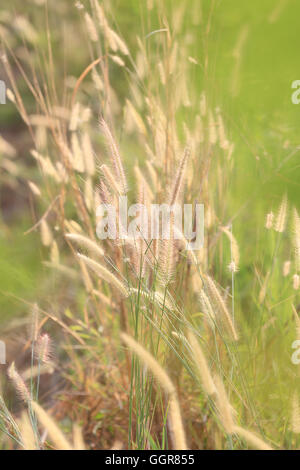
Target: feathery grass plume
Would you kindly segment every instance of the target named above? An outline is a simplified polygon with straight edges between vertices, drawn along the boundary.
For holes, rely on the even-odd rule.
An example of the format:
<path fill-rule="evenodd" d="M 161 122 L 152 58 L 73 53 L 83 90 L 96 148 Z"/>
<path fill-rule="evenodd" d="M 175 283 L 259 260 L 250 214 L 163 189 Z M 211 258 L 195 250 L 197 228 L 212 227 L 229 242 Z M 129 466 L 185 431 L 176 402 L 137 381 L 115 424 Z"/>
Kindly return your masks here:
<path fill-rule="evenodd" d="M 86 249 L 89 252 L 94 255 L 98 257 L 104 257 L 105 254 L 103 249 L 95 242 L 89 238 L 83 235 L 75 233 L 69 233 L 65 235 L 68 239 L 77 244 L 82 248 Z"/>
<path fill-rule="evenodd" d="M 231 247 L 232 263 L 231 261 L 233 273 L 234 272 L 238 271 L 239 267 L 239 264 L 240 256 L 238 244 L 236 239 L 230 230 L 226 227 L 220 227 L 224 234 L 225 233 L 229 240 L 231 245 Z"/>
<path fill-rule="evenodd" d="M 7 88 L 6 94 L 8 99 L 9 100 L 13 103 L 15 104 L 16 102 L 15 96 L 11 89 Z"/>
<path fill-rule="evenodd" d="M 98 186 L 100 201 L 104 204 L 111 204 L 112 202 L 112 196 L 111 192 L 108 188 L 107 182 L 105 182 L 103 178 L 101 180 L 100 178 L 99 188 Z M 100 169 L 102 168 L 101 166 Z"/>
<path fill-rule="evenodd" d="M 39 450 L 39 447 L 37 445 L 35 437 L 32 426 L 29 419 L 28 414 L 24 411 L 22 414 L 20 419 L 18 423 L 22 440 L 24 450 Z"/>
<path fill-rule="evenodd" d="M 206 316 L 212 328 L 215 328 L 215 324 L 216 320 L 215 313 L 208 297 L 203 289 L 201 289 L 199 293 L 199 298 L 201 306 L 203 312 Z"/>
<path fill-rule="evenodd" d="M 286 225 L 287 216 L 288 204 L 287 196 L 286 193 L 283 197 L 281 204 L 279 208 L 275 223 L 274 230 L 280 233 L 284 232 Z"/>
<path fill-rule="evenodd" d="M 41 192 L 37 185 L 31 181 L 28 181 L 28 185 L 32 192 L 35 196 L 41 196 Z"/>
<path fill-rule="evenodd" d="M 7 372 L 9 377 L 13 384 L 18 394 L 22 400 L 26 402 L 30 402 L 31 399 L 29 391 L 22 378 L 15 368 L 15 363 L 13 362 L 9 368 Z"/>
<path fill-rule="evenodd" d="M 38 419 L 41 424 L 48 432 L 50 438 L 58 450 L 73 450 L 73 448 L 57 425 L 47 412 L 37 403 L 33 401 L 31 404 L 33 410 L 36 414 Z"/>
<path fill-rule="evenodd" d="M 112 60 L 113 62 L 122 67 L 126 66 L 125 65 L 125 63 L 122 58 L 117 55 L 113 54 L 110 54 L 109 56 Z"/>
<path fill-rule="evenodd" d="M 293 238 L 295 253 L 295 264 L 297 272 L 300 272 L 300 218 L 298 212 L 296 208 L 294 208 L 293 211 Z"/>
<path fill-rule="evenodd" d="M 230 403 L 223 383 L 220 377 L 217 374 L 214 378 L 214 383 L 217 390 L 216 401 L 217 408 L 218 410 L 219 418 L 223 426 L 226 433 L 229 434 L 233 434 L 235 426 L 234 411 Z"/>
<path fill-rule="evenodd" d="M 123 341 L 139 358 L 150 370 L 154 377 L 155 377 L 169 397 L 169 406 L 168 415 L 171 423 L 172 431 L 174 438 L 174 449 L 179 450 L 183 450 L 187 449 L 186 439 L 177 395 L 175 387 L 167 374 L 154 357 L 132 338 L 128 335 L 124 333 L 121 333 L 121 338 Z"/>
<path fill-rule="evenodd" d="M 195 364 L 197 368 L 198 372 L 204 391 L 209 395 L 215 395 L 216 391 L 216 388 L 208 366 L 206 359 L 200 346 L 194 334 L 190 330 L 188 333 L 188 338 L 191 348 L 191 350 Z"/>
<path fill-rule="evenodd" d="M 113 52 L 116 52 L 118 50 L 118 46 L 115 39 L 114 32 L 108 25 L 107 26 L 104 30 L 104 35 L 107 41 L 109 46 Z"/>
<path fill-rule="evenodd" d="M 79 426 L 75 423 L 73 426 L 73 442 L 74 450 L 85 450 L 85 444 L 84 442 L 82 430 L 80 426 Z"/>
<path fill-rule="evenodd" d="M 85 19 L 88 33 L 90 38 L 92 42 L 97 42 L 98 40 L 98 36 L 96 27 L 93 20 L 88 12 L 86 12 L 85 15 Z"/>
<path fill-rule="evenodd" d="M 159 261 L 160 279 L 164 285 L 168 285 L 172 281 L 177 253 L 174 238 L 174 233 L 176 229 L 175 224 L 175 219 L 173 211 L 169 214 L 169 225 L 170 231 L 169 238 L 164 239 L 159 241 Z M 178 169 L 176 174 L 175 179 L 170 191 L 169 202 L 169 206 L 174 206 L 180 197 L 183 189 L 183 185 L 187 160 L 190 154 L 190 150 L 186 147 Z M 162 235 L 166 237 L 167 233 Z"/>
<path fill-rule="evenodd" d="M 126 44 L 125 43 L 115 31 L 110 28 L 108 28 L 107 35 L 107 37 L 111 47 L 114 51 L 118 50 L 124 55 L 129 55 L 129 51 Z"/>
<path fill-rule="evenodd" d="M 225 301 L 221 295 L 213 280 L 207 275 L 205 277 L 205 285 L 207 289 L 210 299 L 213 303 L 224 320 L 224 322 L 227 326 L 232 335 L 233 338 L 236 342 L 238 339 L 238 335 L 234 325 L 230 314 L 227 308 Z"/>
<path fill-rule="evenodd" d="M 239 426 L 235 425 L 233 428 L 233 432 L 243 439 L 252 447 L 257 450 L 273 450 L 273 448 L 266 443 L 259 437 L 255 434 Z"/>
<path fill-rule="evenodd" d="M 105 281 L 113 285 L 124 297 L 128 297 L 129 293 L 128 289 L 127 288 L 113 273 L 103 266 L 91 259 L 86 256 L 79 253 L 77 253 L 77 256 L 100 277 Z"/>
<path fill-rule="evenodd" d="M 36 159 L 40 166 L 42 171 L 45 175 L 51 176 L 57 183 L 61 182 L 62 180 L 56 169 L 49 158 L 47 156 L 46 158 L 41 155 L 37 152 L 37 151 L 33 150 L 31 152 L 32 156 Z"/>
<path fill-rule="evenodd" d="M 300 434 L 300 411 L 299 400 L 297 392 L 295 391 L 293 395 L 292 401 L 291 414 L 290 426 L 292 431 L 296 434 Z"/>
<path fill-rule="evenodd" d="M 165 308 L 171 311 L 175 310 L 174 309 L 174 304 L 169 297 L 158 291 L 156 291 L 152 292 L 152 291 L 148 292 L 142 289 L 132 288 L 130 290 L 130 294 L 138 294 L 140 295 L 148 301 L 156 304 L 161 308 Z"/>
<path fill-rule="evenodd" d="M 174 277 L 174 272 L 176 261 L 176 247 L 174 239 L 174 216 L 175 215 L 171 214 L 170 219 L 170 235 L 169 239 L 159 240 L 159 255 L 158 259 L 159 265 L 159 278 L 162 284 L 166 286 L 172 282 Z"/>
<path fill-rule="evenodd" d="M 294 274 L 293 277 L 293 288 L 294 290 L 298 290 L 300 286 L 300 278 L 298 274 Z"/>
<path fill-rule="evenodd" d="M 102 172 L 106 182 L 109 187 L 114 189 L 115 190 L 117 194 L 121 195 L 122 193 L 121 187 L 120 187 L 116 178 L 112 173 L 109 167 L 105 164 L 103 164 L 102 166 L 101 164 L 100 171 Z"/>
<path fill-rule="evenodd" d="M 169 401 L 168 418 L 169 420 L 171 433 L 174 444 L 173 443 L 174 450 L 186 450 L 187 448 L 186 438 L 184 428 L 182 420 L 181 412 L 177 396 L 173 395 L 169 397 Z"/>
<path fill-rule="evenodd" d="M 43 363 L 46 364 L 50 364 L 51 346 L 51 342 L 50 338 L 48 334 L 43 334 L 38 337 L 38 338 L 35 351 L 37 359 Z"/>
<path fill-rule="evenodd" d="M 100 5 L 98 0 L 93 0 L 93 4 L 96 14 L 100 27 L 103 28 L 107 27 L 107 22 L 102 6 Z"/>
<path fill-rule="evenodd" d="M 170 191 L 169 204 L 171 206 L 177 203 L 180 198 L 182 194 L 183 190 L 185 175 L 185 171 L 187 163 L 187 161 L 190 155 L 190 147 L 186 147 L 184 150 L 183 156 L 181 160 L 177 171 L 175 176 L 174 183 L 173 183 Z"/>
<path fill-rule="evenodd" d="M 105 119 L 100 119 L 100 126 L 105 136 L 110 150 L 112 162 L 114 167 L 117 179 L 120 183 L 122 194 L 126 194 L 128 189 L 127 183 L 123 166 L 121 158 L 115 141 L 108 126 L 104 120 Z"/>

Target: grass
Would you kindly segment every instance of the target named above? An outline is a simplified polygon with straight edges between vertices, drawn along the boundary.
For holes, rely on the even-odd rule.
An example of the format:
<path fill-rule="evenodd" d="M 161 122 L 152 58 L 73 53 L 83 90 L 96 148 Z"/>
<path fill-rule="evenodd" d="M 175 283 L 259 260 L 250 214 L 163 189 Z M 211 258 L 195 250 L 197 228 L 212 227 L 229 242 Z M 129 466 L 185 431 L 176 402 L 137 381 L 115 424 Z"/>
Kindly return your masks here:
<path fill-rule="evenodd" d="M 39 247 L 41 262 L 34 272 L 33 254 L 13 268 L 20 277 L 23 265 L 31 264 L 31 279 L 46 270 L 32 294 L 15 284 L 13 290 L 34 313 L 35 334 L 23 339 L 23 360 L 9 370 L 10 381 L 21 397 L 27 414 L 20 415 L 12 403 L 10 412 L 4 402 L 11 400 L 12 392 L 5 388 L 0 418 L 3 448 L 117 448 L 142 449 L 194 448 L 201 449 L 296 449 L 298 445 L 298 367 L 291 362 L 292 344 L 297 337 L 299 284 L 299 227 L 295 133 L 288 123 L 297 112 L 288 101 L 289 83 L 298 77 L 289 55 L 283 79 L 275 73 L 273 86 L 269 87 L 271 64 L 260 55 L 253 64 L 253 50 L 270 51 L 271 38 L 279 39 L 283 27 L 290 23 L 287 43 L 281 42 L 278 54 L 291 44 L 295 16 L 291 4 L 267 2 L 261 7 L 262 19 L 254 15 L 257 1 L 238 7 L 220 2 L 192 2 L 188 4 L 140 5 L 136 2 L 119 8 L 92 0 L 73 12 L 66 26 L 78 21 L 79 72 L 72 49 L 64 48 L 74 75 L 70 77 L 55 46 L 64 33 L 52 25 L 51 1 L 45 15 L 47 47 L 45 51 L 38 31 L 34 39 L 25 22 L 18 33 L 3 35 L 7 59 L 3 65 L 10 82 L 12 101 L 26 125 L 29 138 L 27 164 L 3 147 L 2 163 L 12 183 L 18 184 L 18 171 L 22 170 L 34 208 L 30 233 L 24 238 Z M 118 197 L 127 195 L 131 203 L 203 203 L 205 207 L 205 246 L 192 253 L 186 252 L 184 240 L 163 240 L 98 240 L 96 208 L 100 202 L 113 204 L 118 209 Z M 48 355 L 39 346 L 48 333 L 56 353 L 51 359 L 51 371 L 47 370 Z M 131 22 L 128 12 L 142 20 L 133 26 L 138 38 L 126 26 Z M 275 101 L 286 83 L 285 107 Z M 7 277 L 2 290 L 9 291 L 11 283 Z M 21 10 L 37 29 L 37 21 Z M 3 267 L 3 278 L 12 271 Z M 69 11 L 62 2 L 62 15 Z"/>

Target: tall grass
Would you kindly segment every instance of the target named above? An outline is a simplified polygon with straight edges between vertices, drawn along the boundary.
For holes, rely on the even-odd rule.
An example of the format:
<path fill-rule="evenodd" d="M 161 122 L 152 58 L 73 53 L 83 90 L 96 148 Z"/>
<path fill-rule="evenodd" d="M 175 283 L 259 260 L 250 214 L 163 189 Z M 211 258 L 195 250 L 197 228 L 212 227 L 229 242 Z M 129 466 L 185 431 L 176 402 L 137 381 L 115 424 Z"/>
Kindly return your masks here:
<path fill-rule="evenodd" d="M 286 194 L 267 221 L 256 219 L 258 233 L 235 232 L 238 219 L 229 194 L 234 177 L 236 155 L 220 107 L 216 107 L 206 89 L 199 96 L 190 79 L 199 62 L 190 56 L 188 43 L 195 38 L 195 31 L 182 28 L 180 5 L 170 19 L 159 2 L 147 12 L 147 33 L 135 38 L 122 36 L 113 20 L 115 12 L 109 3 L 92 0 L 88 8 L 77 2 L 78 14 L 86 30 L 86 47 L 91 55 L 79 77 L 69 77 L 57 84 L 50 28 L 47 21 L 47 65 L 35 65 L 30 53 L 20 60 L 4 38 L 6 72 L 11 81 L 9 95 L 27 126 L 32 140 L 32 158 L 40 177 L 28 182 L 39 211 L 30 231 L 38 231 L 46 254 L 45 265 L 65 282 L 73 297 L 69 307 L 56 312 L 42 305 L 39 314 L 55 324 L 52 340 L 58 352 L 56 366 L 66 380 L 66 391 L 82 393 L 82 402 L 69 399 L 67 394 L 53 406 L 58 416 L 74 416 L 84 427 L 74 426 L 72 439 L 61 431 L 50 415 L 38 404 L 41 368 L 50 361 L 46 350 L 50 338 L 39 331 L 30 341 L 32 356 L 31 372 L 38 366 L 37 379 L 31 373 L 31 387 L 27 387 L 24 379 L 11 365 L 9 376 L 28 408 L 28 416 L 23 414 L 19 425 L 1 400 L 0 426 L 18 446 L 26 448 L 85 448 L 85 434 L 97 429 L 98 413 L 106 415 L 101 426 L 113 428 L 106 442 L 100 440 L 96 445 L 113 447 L 117 439 L 125 447 L 134 449 L 175 448 L 271 449 L 297 447 L 297 400 L 293 399 L 292 432 L 289 424 L 292 399 L 288 383 L 294 386 L 297 371 L 289 359 L 290 346 L 296 333 L 292 305 L 296 305 L 299 286 L 299 218 L 296 208 L 292 211 Z M 96 234 L 97 218 L 96 210 L 100 203 L 117 205 L 123 194 L 133 203 L 202 203 L 205 207 L 205 244 L 199 251 L 187 252 L 184 234 L 179 241 L 171 234 L 170 240 L 123 239 L 98 241 Z M 36 110 L 27 109 L 13 71 L 18 72 L 34 98 Z M 27 23 L 22 26 L 28 53 L 32 44 Z M 249 261 L 247 246 L 250 242 L 256 246 L 257 257 Z M 291 271 L 282 273 L 283 263 L 288 261 Z"/>

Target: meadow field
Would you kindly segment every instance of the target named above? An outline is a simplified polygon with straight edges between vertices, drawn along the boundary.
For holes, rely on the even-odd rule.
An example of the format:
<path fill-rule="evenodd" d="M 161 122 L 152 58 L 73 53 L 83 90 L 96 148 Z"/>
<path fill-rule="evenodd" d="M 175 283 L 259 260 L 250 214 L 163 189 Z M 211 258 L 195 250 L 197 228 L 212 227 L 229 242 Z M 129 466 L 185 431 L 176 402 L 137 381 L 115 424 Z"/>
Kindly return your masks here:
<path fill-rule="evenodd" d="M 299 132 L 300 114 L 300 67 L 298 57 L 300 3 L 296 0 L 272 0 L 241 2 L 234 0 L 59 0 L 14 0 L 0 6 L 0 84 L 6 98 L 0 109 L 0 448 L 4 450 L 110 450 L 297 450 L 300 445 L 300 196 Z M 167 231 L 153 231 L 153 214 L 158 207 L 157 225 L 168 222 Z M 178 225 L 174 208 L 184 213 L 184 226 Z"/>

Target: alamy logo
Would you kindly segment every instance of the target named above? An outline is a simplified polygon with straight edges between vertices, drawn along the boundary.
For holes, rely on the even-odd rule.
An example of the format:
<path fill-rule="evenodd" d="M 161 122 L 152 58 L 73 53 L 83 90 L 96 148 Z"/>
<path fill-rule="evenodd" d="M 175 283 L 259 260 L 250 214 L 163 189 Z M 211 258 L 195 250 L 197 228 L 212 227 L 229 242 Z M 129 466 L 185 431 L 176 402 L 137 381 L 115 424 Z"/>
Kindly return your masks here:
<path fill-rule="evenodd" d="M 182 240 L 185 244 L 185 250 L 198 250 L 203 246 L 204 236 L 204 208 L 203 204 L 183 204 L 183 206 L 176 204 L 171 205 L 165 204 L 152 204 L 148 206 L 141 204 L 135 204 L 128 206 L 127 196 L 120 196 L 117 205 L 109 204 L 102 204 L 97 207 L 96 214 L 98 220 L 96 233 L 99 239 L 126 240 L 131 240 L 142 239 L 146 241 L 157 240 Z"/>
<path fill-rule="evenodd" d="M 295 340 L 292 344 L 292 348 L 295 349 L 295 350 L 291 357 L 291 360 L 294 365 L 299 365 L 300 363 L 300 340 Z"/>
<path fill-rule="evenodd" d="M 4 342 L 2 341 L 0 341 L 0 365 L 2 365 L 6 364 L 6 346 Z"/>
<path fill-rule="evenodd" d="M 0 80 L 0 104 L 6 104 L 6 85 L 4 81 L 2 80 Z"/>

